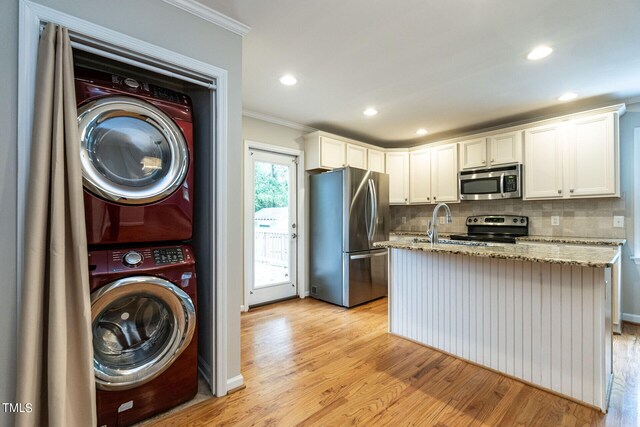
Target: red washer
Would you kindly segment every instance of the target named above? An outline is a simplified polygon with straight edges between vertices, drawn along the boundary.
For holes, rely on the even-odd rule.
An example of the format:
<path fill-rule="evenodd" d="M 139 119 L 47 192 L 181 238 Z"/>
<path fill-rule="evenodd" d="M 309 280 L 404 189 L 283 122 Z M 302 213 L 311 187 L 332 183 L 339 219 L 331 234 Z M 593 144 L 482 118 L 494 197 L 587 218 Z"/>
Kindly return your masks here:
<path fill-rule="evenodd" d="M 195 260 L 191 246 L 179 245 L 110 250 L 96 250 L 89 253 L 92 328 L 94 355 L 94 371 L 96 380 L 98 425 L 110 427 L 127 426 L 169 409 L 193 398 L 198 389 L 197 356 L 196 299 L 196 281 Z"/>
<path fill-rule="evenodd" d="M 75 68 L 75 79 L 81 157 L 88 245 L 189 240 L 192 235 L 194 183 L 192 105 L 189 97 L 175 91 L 125 77 L 79 67 Z"/>

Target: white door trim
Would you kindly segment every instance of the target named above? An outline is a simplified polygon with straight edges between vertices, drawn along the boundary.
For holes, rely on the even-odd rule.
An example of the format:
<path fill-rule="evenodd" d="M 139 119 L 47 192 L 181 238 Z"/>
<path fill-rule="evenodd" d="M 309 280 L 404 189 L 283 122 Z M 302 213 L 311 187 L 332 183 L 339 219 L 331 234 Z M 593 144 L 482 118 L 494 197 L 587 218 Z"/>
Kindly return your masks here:
<path fill-rule="evenodd" d="M 148 61 L 151 57 L 157 64 L 191 71 L 210 78 L 217 86 L 215 97 L 215 113 L 214 122 L 218 123 L 215 134 L 216 148 L 212 150 L 216 167 L 215 182 L 215 223 L 211 227 L 216 231 L 211 240 L 216 242 L 215 273 L 211 276 L 216 278 L 212 291 L 215 296 L 215 314 L 210 320 L 216 335 L 211 354 L 215 355 L 215 369 L 210 371 L 216 384 L 210 384 L 218 396 L 226 395 L 228 389 L 227 376 L 227 300 L 228 278 L 226 249 L 228 240 L 227 229 L 227 173 L 228 83 L 227 70 L 220 68 L 109 29 L 28 0 L 20 0 L 19 17 L 18 136 L 18 176 L 17 191 L 18 213 L 17 241 L 18 307 L 21 291 L 23 264 L 23 244 L 25 205 L 28 181 L 29 155 L 31 140 L 37 54 L 41 22 L 52 22 L 66 27 L 78 34 L 100 40 L 114 48 L 126 51 L 128 55 L 138 55 Z"/>
<path fill-rule="evenodd" d="M 250 149 L 256 149 L 281 154 L 296 156 L 298 157 L 297 177 L 296 175 L 298 189 L 297 196 L 297 220 L 298 228 L 297 261 L 297 292 L 300 298 L 305 298 L 307 295 L 306 291 L 307 287 L 306 260 L 306 236 L 305 205 L 306 201 L 305 194 L 305 188 L 304 151 L 297 149 L 268 144 L 251 140 L 244 140 L 244 171 L 246 172 L 251 166 L 251 162 Z M 244 240 L 245 255 L 246 249 L 252 247 L 251 241 L 253 234 L 251 228 L 251 221 L 247 220 L 249 213 L 246 208 L 250 202 L 249 197 L 253 197 L 247 190 L 247 183 L 243 181 L 244 200 L 243 198 Z M 243 258 L 244 266 L 244 295 L 242 311 L 248 311 L 248 296 L 252 278 L 251 273 L 253 268 L 248 264 L 246 254 Z M 243 180 L 245 175 L 243 172 Z"/>

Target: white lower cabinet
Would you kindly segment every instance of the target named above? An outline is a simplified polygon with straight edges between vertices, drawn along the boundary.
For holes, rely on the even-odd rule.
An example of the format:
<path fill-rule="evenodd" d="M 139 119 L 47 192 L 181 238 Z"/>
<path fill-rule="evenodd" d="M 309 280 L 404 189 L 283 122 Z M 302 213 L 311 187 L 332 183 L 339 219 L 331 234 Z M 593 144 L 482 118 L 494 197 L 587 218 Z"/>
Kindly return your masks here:
<path fill-rule="evenodd" d="M 458 170 L 457 143 L 436 146 L 430 149 L 431 165 L 431 196 L 434 203 L 458 201 L 458 178 L 457 174 Z"/>
<path fill-rule="evenodd" d="M 389 204 L 409 204 L 409 152 L 386 152 L 386 172 L 389 176 Z"/>
<path fill-rule="evenodd" d="M 431 170 L 430 151 L 428 148 L 423 150 L 409 152 L 409 202 L 413 204 L 424 203 L 431 203 Z"/>

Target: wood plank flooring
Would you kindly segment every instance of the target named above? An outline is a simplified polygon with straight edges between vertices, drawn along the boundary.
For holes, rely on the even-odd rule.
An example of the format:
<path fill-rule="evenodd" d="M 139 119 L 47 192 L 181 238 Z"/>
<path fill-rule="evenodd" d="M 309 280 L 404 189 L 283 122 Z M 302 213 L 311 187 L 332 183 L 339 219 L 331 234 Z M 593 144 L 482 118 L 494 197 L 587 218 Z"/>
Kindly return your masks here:
<path fill-rule="evenodd" d="M 625 324 L 624 335 L 614 340 L 615 379 L 609 411 L 607 415 L 433 350 L 387 333 L 387 298 L 348 310 L 308 298 L 304 300 L 292 300 L 258 308 L 242 315 L 242 367 L 246 388 L 222 398 L 214 398 L 158 420 L 154 425 L 167 426 L 337 426 L 352 425 L 375 426 L 494 426 L 580 426 L 585 425 L 638 426 L 638 373 L 640 366 L 640 327 Z"/>

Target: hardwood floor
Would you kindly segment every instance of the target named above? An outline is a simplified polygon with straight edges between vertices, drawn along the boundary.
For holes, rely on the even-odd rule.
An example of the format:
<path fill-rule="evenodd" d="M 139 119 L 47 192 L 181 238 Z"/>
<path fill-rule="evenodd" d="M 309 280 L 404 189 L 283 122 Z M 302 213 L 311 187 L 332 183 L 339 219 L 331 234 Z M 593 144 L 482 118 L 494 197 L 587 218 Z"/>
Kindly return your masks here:
<path fill-rule="evenodd" d="M 273 426 L 316 425 L 321 426 L 361 425 L 372 426 L 398 425 L 453 426 L 492 425 L 506 426 L 523 425 L 528 426 L 585 425 L 638 426 L 638 369 L 640 365 L 640 327 L 625 324 L 624 335 L 614 340 L 615 379 L 610 409 L 607 415 L 398 337 L 387 334 L 387 298 L 348 310 L 308 298 L 304 300 L 293 300 L 255 309 L 242 315 L 242 367 L 246 388 L 225 397 L 211 399 L 159 420 L 155 425 L 168 426 L 250 425 Z"/>

